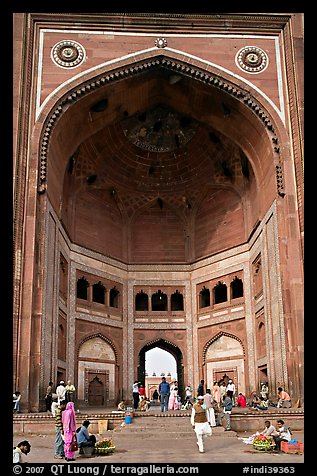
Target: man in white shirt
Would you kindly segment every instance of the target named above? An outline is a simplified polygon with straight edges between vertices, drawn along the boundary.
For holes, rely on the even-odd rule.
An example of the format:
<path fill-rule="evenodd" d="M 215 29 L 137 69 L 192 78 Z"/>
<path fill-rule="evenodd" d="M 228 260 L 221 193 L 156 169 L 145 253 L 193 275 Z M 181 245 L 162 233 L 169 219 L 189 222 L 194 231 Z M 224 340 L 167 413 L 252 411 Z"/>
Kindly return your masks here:
<path fill-rule="evenodd" d="M 231 398 L 233 404 L 234 404 L 235 386 L 235 385 L 231 379 L 229 379 L 228 384 L 226 388 L 227 395 Z"/>
<path fill-rule="evenodd" d="M 23 455 L 27 455 L 30 451 L 31 447 L 30 443 L 26 440 L 22 440 L 16 447 L 13 448 L 13 463 L 24 463 L 25 461 Z"/>
<path fill-rule="evenodd" d="M 59 405 L 61 401 L 65 400 L 66 392 L 65 382 L 64 381 L 60 381 L 60 384 L 57 386 L 56 391 L 58 402 Z"/>

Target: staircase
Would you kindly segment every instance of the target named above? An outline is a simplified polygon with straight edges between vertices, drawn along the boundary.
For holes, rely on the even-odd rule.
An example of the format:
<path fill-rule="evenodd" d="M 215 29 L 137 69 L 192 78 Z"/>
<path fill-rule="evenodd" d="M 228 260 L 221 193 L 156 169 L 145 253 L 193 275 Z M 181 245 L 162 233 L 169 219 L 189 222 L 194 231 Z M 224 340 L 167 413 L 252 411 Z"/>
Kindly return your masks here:
<path fill-rule="evenodd" d="M 148 441 L 153 440 L 157 441 L 163 438 L 167 438 L 171 441 L 182 440 L 182 441 L 187 440 L 192 441 L 194 445 L 196 441 L 196 435 L 190 423 L 190 413 L 182 414 L 168 414 L 164 413 L 151 416 L 135 416 L 132 420 L 132 424 L 125 424 L 125 422 L 113 429 L 112 436 L 115 445 L 123 443 L 127 439 L 133 440 L 135 444 L 144 442 L 144 440 Z M 223 427 L 212 427 L 212 435 L 228 438 L 236 436 L 236 432 L 232 431 L 225 432 Z"/>

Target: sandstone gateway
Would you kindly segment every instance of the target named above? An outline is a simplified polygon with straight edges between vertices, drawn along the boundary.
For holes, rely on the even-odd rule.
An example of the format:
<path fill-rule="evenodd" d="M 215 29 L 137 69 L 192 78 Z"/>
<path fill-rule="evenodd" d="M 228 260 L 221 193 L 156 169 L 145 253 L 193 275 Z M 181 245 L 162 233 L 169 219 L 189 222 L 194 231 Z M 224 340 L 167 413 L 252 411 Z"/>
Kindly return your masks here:
<path fill-rule="evenodd" d="M 180 391 L 190 382 L 195 389 L 202 378 L 211 389 L 214 381 L 226 375 L 234 380 L 239 391 L 248 394 L 266 380 L 273 398 L 281 385 L 296 400 L 303 400 L 303 13 L 226 14 L 72 13 L 14 13 L 14 389 L 20 390 L 25 411 L 43 411 L 45 390 L 49 381 L 71 380 L 77 387 L 79 402 L 108 407 L 131 395 L 134 379 L 144 382 L 146 351 L 158 347 L 167 351 L 176 359 Z"/>

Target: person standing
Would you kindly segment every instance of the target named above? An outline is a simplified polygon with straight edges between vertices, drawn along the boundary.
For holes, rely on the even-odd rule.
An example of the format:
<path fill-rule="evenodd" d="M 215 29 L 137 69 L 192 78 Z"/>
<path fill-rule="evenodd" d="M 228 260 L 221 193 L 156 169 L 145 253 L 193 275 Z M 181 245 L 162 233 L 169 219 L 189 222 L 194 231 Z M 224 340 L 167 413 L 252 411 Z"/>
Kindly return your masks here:
<path fill-rule="evenodd" d="M 55 410 L 55 445 L 54 458 L 57 459 L 62 459 L 65 457 L 63 436 L 62 438 L 63 432 L 62 413 L 65 409 L 67 404 L 66 400 L 62 400 Z"/>
<path fill-rule="evenodd" d="M 20 413 L 20 405 L 21 393 L 19 391 L 15 391 L 15 393 L 13 395 L 13 413 Z"/>
<path fill-rule="evenodd" d="M 228 384 L 226 388 L 226 392 L 229 397 L 231 398 L 232 402 L 233 406 L 234 405 L 235 389 L 236 391 L 235 385 L 232 380 L 233 379 L 229 379 Z"/>
<path fill-rule="evenodd" d="M 204 402 L 204 396 L 197 396 L 197 402 L 193 405 L 192 409 L 191 418 L 191 424 L 196 434 L 197 439 L 197 443 L 199 450 L 199 452 L 204 453 L 203 437 L 212 434 L 212 430 L 209 423 L 207 413 L 205 409 L 201 406 Z"/>
<path fill-rule="evenodd" d="M 227 393 L 223 398 L 222 407 L 222 411 L 220 411 L 218 415 L 217 426 L 222 426 L 222 417 L 225 416 L 226 422 L 226 426 L 225 431 L 230 431 L 231 429 L 231 423 L 230 418 L 232 407 L 232 402 L 231 398 Z"/>
<path fill-rule="evenodd" d="M 164 412 L 164 409 L 167 413 L 168 411 L 168 404 L 170 392 L 170 386 L 165 377 L 162 377 L 162 381 L 160 382 L 158 391 L 159 391 L 161 406 L 161 412 Z"/>
<path fill-rule="evenodd" d="M 133 385 L 132 393 L 133 397 L 133 404 L 134 410 L 137 410 L 139 405 L 140 396 L 139 391 L 139 382 L 137 381 L 135 381 Z"/>
<path fill-rule="evenodd" d="M 52 399 L 53 387 L 53 383 L 54 382 L 50 381 L 47 387 L 46 392 L 44 399 L 45 399 L 46 411 L 50 413 L 51 411 Z"/>
<path fill-rule="evenodd" d="M 156 404 L 158 400 L 159 396 L 157 389 L 155 389 L 153 393 L 152 398 L 154 402 L 154 404 Z"/>
<path fill-rule="evenodd" d="M 16 447 L 13 448 L 13 463 L 17 463 L 22 464 L 20 463 L 25 463 L 25 459 L 24 459 L 23 455 L 27 455 L 30 452 L 31 448 L 30 442 L 26 440 L 22 440 Z"/>
<path fill-rule="evenodd" d="M 60 384 L 57 386 L 56 391 L 57 398 L 58 400 L 59 405 L 61 401 L 66 399 L 66 390 L 65 383 L 64 381 L 60 381 Z"/>
<path fill-rule="evenodd" d="M 70 450 L 70 446 L 74 436 L 76 436 L 76 419 L 74 407 L 74 402 L 68 402 L 65 409 L 62 413 L 62 419 L 64 439 L 64 445 L 65 461 L 75 461 L 74 455 L 76 453 Z"/>
<path fill-rule="evenodd" d="M 198 386 L 197 391 L 197 397 L 200 396 L 204 396 L 205 393 L 204 388 L 204 380 L 201 380 Z"/>
<path fill-rule="evenodd" d="M 214 409 L 213 406 L 213 398 L 211 394 L 211 390 L 210 389 L 206 389 L 206 392 L 204 396 L 203 395 L 204 402 L 206 409 L 209 422 L 212 427 L 216 426 L 215 415 Z"/>
<path fill-rule="evenodd" d="M 185 389 L 185 402 L 184 402 L 186 405 L 187 401 L 191 401 L 192 395 L 192 389 L 190 384 L 188 384 Z"/>
<path fill-rule="evenodd" d="M 75 403 L 75 393 L 76 389 L 74 385 L 71 382 L 71 380 L 68 380 L 65 389 L 65 398 L 67 401 L 67 402 L 71 401 Z"/>
<path fill-rule="evenodd" d="M 220 392 L 220 396 L 219 409 L 221 409 L 221 407 L 223 400 L 226 395 L 226 385 L 225 381 L 222 381 L 220 387 L 219 385 Z"/>
<path fill-rule="evenodd" d="M 178 389 L 177 385 L 174 384 L 173 387 L 174 388 L 170 390 L 170 394 L 168 402 L 168 409 L 171 410 L 177 410 L 179 409 L 178 394 Z"/>
<path fill-rule="evenodd" d="M 141 384 L 139 387 L 139 394 L 140 398 L 144 399 L 146 396 L 146 392 L 145 387 Z"/>
<path fill-rule="evenodd" d="M 215 381 L 213 385 L 213 398 L 217 405 L 219 411 L 220 408 L 221 398 L 220 388 L 219 385 L 217 381 Z"/>
<path fill-rule="evenodd" d="M 56 414 L 56 411 L 59 406 L 58 401 L 57 403 L 57 398 L 56 394 L 54 395 L 53 396 L 51 408 L 51 412 L 53 417 L 55 418 Z"/>

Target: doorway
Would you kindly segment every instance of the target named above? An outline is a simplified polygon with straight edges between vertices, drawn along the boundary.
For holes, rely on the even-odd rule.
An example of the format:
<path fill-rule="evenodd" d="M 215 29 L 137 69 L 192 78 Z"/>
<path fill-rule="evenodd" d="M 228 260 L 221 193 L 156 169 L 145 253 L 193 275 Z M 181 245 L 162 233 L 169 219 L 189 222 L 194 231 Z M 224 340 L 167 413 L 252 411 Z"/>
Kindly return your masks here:
<path fill-rule="evenodd" d="M 104 384 L 99 378 L 97 375 L 90 374 L 89 376 L 88 397 L 88 401 L 89 405 L 96 406 L 102 406 L 104 405 L 105 397 L 105 393 Z"/>
<path fill-rule="evenodd" d="M 140 350 L 139 356 L 138 375 L 138 379 L 145 387 L 145 378 L 146 370 L 145 372 L 146 360 L 146 352 L 155 348 L 158 348 L 167 351 L 175 359 L 176 363 L 176 376 L 178 383 L 178 392 L 181 397 L 184 392 L 184 375 L 183 356 L 181 350 L 175 345 L 163 339 L 158 339 L 146 345 Z M 159 383 L 161 380 L 161 375 L 159 375 Z"/>

